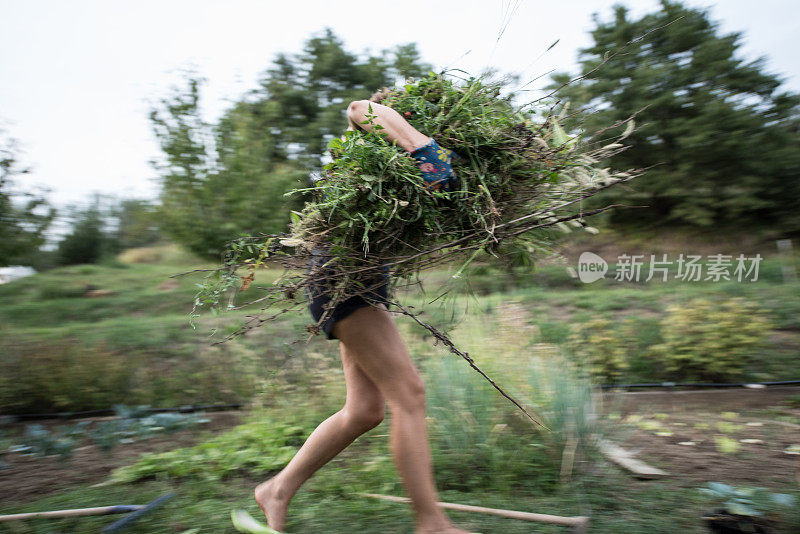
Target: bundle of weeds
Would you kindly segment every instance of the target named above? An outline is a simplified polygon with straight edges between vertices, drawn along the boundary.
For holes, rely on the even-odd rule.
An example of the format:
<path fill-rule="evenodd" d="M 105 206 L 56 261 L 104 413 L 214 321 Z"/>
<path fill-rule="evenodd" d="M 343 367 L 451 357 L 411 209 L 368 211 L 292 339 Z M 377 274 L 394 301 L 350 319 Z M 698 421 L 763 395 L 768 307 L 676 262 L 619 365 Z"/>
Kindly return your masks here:
<path fill-rule="evenodd" d="M 433 72 L 424 79 L 389 93 L 381 103 L 395 109 L 415 128 L 458 155 L 452 164 L 458 179 L 450 191 L 430 189 L 413 159 L 406 151 L 386 139 L 379 123 L 368 113 L 365 131 L 348 131 L 343 138 L 331 140 L 329 147 L 335 159 L 325 167 L 325 177 L 311 189 L 317 197 L 300 213 L 295 214 L 289 244 L 309 253 L 324 249 L 332 255 L 328 268 L 335 266 L 340 277 L 352 282 L 351 274 L 388 265 L 398 279 L 465 253 L 466 261 L 478 250 L 496 253 L 523 243 L 529 252 L 550 251 L 554 242 L 551 227 L 571 221 L 574 226 L 587 226 L 578 202 L 612 183 L 632 178 L 633 172 L 612 174 L 596 166 L 600 160 L 625 147 L 614 141 L 596 149 L 581 143 L 579 137 L 569 137 L 561 126 L 567 107 L 558 114 L 516 108 L 508 97 L 501 97 L 502 83 L 475 77 L 459 84 Z"/>

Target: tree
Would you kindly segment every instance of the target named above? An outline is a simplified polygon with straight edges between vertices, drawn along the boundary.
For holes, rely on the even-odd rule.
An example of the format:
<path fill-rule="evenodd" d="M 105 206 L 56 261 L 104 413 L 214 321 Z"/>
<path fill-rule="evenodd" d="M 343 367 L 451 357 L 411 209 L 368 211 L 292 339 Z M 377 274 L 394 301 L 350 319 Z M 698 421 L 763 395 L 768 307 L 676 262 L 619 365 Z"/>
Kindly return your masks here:
<path fill-rule="evenodd" d="M 155 243 L 161 239 L 161 235 L 159 231 L 157 216 L 157 208 L 150 201 L 139 199 L 123 199 L 113 209 L 113 215 L 117 222 L 117 226 L 114 237 L 119 250 L 149 245 Z"/>
<path fill-rule="evenodd" d="M 259 88 L 251 92 L 247 114 L 255 118 L 253 124 L 258 132 L 271 131 L 276 155 L 298 160 L 310 170 L 317 170 L 329 139 L 341 134 L 345 120 L 345 107 L 350 101 L 367 98 L 377 89 L 383 86 L 393 86 L 398 78 L 418 77 L 430 70 L 430 66 L 421 61 L 415 44 L 406 44 L 361 58 L 345 50 L 343 43 L 329 28 L 320 34 L 311 38 L 305 44 L 302 52 L 293 56 L 280 54 L 262 77 Z M 239 116 L 235 108 L 230 116 Z"/>
<path fill-rule="evenodd" d="M 71 231 L 58 243 L 57 254 L 57 260 L 60 265 L 95 263 L 110 254 L 118 251 L 115 240 L 107 228 L 105 220 L 107 216 L 101 204 L 101 196 L 96 194 L 87 208 L 70 207 L 72 220 Z"/>
<path fill-rule="evenodd" d="M 165 157 L 157 166 L 161 177 L 160 216 L 163 231 L 199 255 L 217 260 L 226 241 L 242 235 L 274 234 L 286 230 L 290 211 L 302 207 L 302 197 L 285 198 L 283 193 L 309 184 L 309 177 L 320 171 L 327 143 L 333 136 L 340 135 L 346 125 L 345 108 L 348 101 L 366 98 L 377 88 L 393 84 L 399 76 L 420 76 L 429 67 L 420 62 L 415 45 L 410 44 L 362 58 L 345 50 L 341 41 L 329 29 L 307 41 L 301 53 L 294 55 L 279 54 L 262 76 L 259 87 L 251 91 L 225 113 L 217 124 L 206 124 L 200 117 L 199 103 L 202 80 L 193 75 L 188 76 L 187 86 L 161 102 L 160 108 L 152 111 L 150 117 Z"/>
<path fill-rule="evenodd" d="M 175 92 L 171 98 L 163 100 L 161 109 L 151 111 L 151 120 L 165 156 L 165 161 L 154 164 L 161 174 L 159 225 L 166 234 L 198 255 L 210 259 L 218 259 L 225 242 L 242 234 L 270 233 L 282 230 L 289 211 L 284 193 L 301 185 L 306 174 L 277 155 L 270 153 L 271 135 L 237 135 L 234 130 L 231 138 L 217 147 L 214 139 L 215 131 L 225 127 L 206 124 L 200 117 L 199 99 L 202 80 L 190 76 L 187 88 Z M 238 119 L 239 125 L 250 120 L 246 113 Z M 281 214 L 280 226 L 275 224 L 276 212 Z"/>
<path fill-rule="evenodd" d="M 614 211 L 611 223 L 716 225 L 745 228 L 754 225 L 780 225 L 786 233 L 800 233 L 800 216 L 795 207 L 800 194 L 800 169 L 798 95 L 780 91 L 781 79 L 765 72 L 764 59 L 747 62 L 735 56 L 741 44 L 741 34 L 718 35 L 718 25 L 708 19 L 707 11 L 685 7 L 678 2 L 662 0 L 660 11 L 630 21 L 626 7 L 615 6 L 613 20 L 604 22 L 594 15 L 593 45 L 580 51 L 582 79 L 563 88 L 558 94 L 592 113 L 583 116 L 583 125 L 590 134 L 609 124 L 636 114 L 638 127 L 629 139 L 631 147 L 609 162 L 615 168 L 642 168 L 659 165 L 623 188 L 613 188 L 592 200 L 591 205 L 612 202 L 649 205 L 649 209 L 623 209 Z M 570 76 L 564 73 L 553 76 L 553 89 L 569 81 Z"/>
<path fill-rule="evenodd" d="M 56 211 L 45 199 L 42 195 L 28 191 L 22 193 L 14 191 L 12 177 L 27 174 L 29 169 L 20 167 L 15 141 L 5 136 L 5 132 L 1 131 L 0 150 L 0 267 L 15 264 L 24 264 L 29 265 L 35 263 L 35 257 L 46 240 L 45 232 L 55 217 Z M 19 200 L 15 204 L 15 197 Z"/>

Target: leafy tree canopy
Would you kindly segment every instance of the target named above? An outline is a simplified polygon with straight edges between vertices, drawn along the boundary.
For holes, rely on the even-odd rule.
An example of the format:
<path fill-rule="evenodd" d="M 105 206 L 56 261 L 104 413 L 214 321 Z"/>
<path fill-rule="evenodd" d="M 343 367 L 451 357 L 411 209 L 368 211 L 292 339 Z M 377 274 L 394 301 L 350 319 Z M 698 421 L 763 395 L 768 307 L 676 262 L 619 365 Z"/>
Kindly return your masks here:
<path fill-rule="evenodd" d="M 649 209 L 620 209 L 615 212 L 611 223 L 747 226 L 755 224 L 780 225 L 783 232 L 800 233 L 800 215 L 795 207 L 800 194 L 800 152 L 798 148 L 798 95 L 780 90 L 781 79 L 765 71 L 765 60 L 746 61 L 736 56 L 743 36 L 739 33 L 720 35 L 717 24 L 709 20 L 707 11 L 685 7 L 679 2 L 662 0 L 660 10 L 631 21 L 626 7 L 616 6 L 611 21 L 604 22 L 595 14 L 592 46 L 580 51 L 581 79 L 561 89 L 558 94 L 589 113 L 582 115 L 582 125 L 590 134 L 609 124 L 636 114 L 638 127 L 630 137 L 630 149 L 614 157 L 610 164 L 616 168 L 642 168 L 658 165 L 642 177 L 621 188 L 613 188 L 593 200 L 597 203 L 620 202 L 632 205 L 648 205 Z M 572 76 L 564 73 L 553 76 L 553 90 L 569 81 Z"/>

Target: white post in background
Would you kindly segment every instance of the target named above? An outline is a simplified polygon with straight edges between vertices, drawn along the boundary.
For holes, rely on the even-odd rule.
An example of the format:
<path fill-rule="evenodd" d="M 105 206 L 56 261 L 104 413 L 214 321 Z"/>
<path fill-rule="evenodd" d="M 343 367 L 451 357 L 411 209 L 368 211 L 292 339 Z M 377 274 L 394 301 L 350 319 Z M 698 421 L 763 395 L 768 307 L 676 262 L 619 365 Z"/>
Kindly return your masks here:
<path fill-rule="evenodd" d="M 797 283 L 798 278 L 797 275 L 794 258 L 792 252 L 792 246 L 791 239 L 781 239 L 776 241 L 777 246 L 781 260 L 781 265 L 783 281 L 785 283 Z"/>

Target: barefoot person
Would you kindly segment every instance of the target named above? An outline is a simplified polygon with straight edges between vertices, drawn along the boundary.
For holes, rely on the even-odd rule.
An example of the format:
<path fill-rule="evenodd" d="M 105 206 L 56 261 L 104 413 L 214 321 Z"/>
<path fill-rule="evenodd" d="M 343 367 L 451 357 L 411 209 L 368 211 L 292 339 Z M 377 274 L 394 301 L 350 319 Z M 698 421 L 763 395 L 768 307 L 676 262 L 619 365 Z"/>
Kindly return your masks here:
<path fill-rule="evenodd" d="M 278 531 L 284 530 L 290 500 L 302 484 L 315 472 L 361 435 L 382 422 L 387 401 L 391 412 L 390 444 L 395 464 L 410 497 L 415 515 L 416 532 L 420 534 L 470 534 L 454 525 L 437 504 L 438 498 L 435 486 L 425 420 L 425 387 L 385 303 L 387 287 L 383 283 L 372 295 L 373 304 L 359 296 L 343 301 L 321 325 L 329 339 L 338 339 L 346 384 L 346 398 L 343 408 L 320 424 L 284 469 L 255 488 L 255 499 L 267 518 L 269 526 Z M 364 122 L 371 104 L 374 123 L 383 126 L 388 139 L 409 152 L 416 159 L 429 188 L 448 188 L 455 178 L 451 165 L 452 152 L 438 146 L 435 140 L 417 131 L 392 108 L 377 103 L 378 97 L 373 96 L 372 101 L 353 101 L 346 110 L 351 129 L 372 127 Z M 311 295 L 311 313 L 319 321 L 328 299 L 322 291 Z"/>

